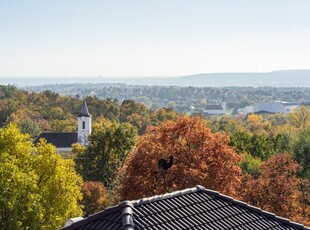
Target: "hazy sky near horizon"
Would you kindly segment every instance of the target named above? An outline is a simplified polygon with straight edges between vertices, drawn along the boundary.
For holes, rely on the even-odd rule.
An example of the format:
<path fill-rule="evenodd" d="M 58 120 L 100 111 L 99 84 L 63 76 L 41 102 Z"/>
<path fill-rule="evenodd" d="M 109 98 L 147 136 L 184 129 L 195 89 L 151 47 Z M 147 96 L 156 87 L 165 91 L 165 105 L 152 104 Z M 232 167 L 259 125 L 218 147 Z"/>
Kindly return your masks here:
<path fill-rule="evenodd" d="M 161 76 L 176 76 L 199 73 L 222 72 L 263 72 L 284 69 L 310 69 L 310 0 L 168 0 L 61 0 L 0 0 L 0 76 Z"/>

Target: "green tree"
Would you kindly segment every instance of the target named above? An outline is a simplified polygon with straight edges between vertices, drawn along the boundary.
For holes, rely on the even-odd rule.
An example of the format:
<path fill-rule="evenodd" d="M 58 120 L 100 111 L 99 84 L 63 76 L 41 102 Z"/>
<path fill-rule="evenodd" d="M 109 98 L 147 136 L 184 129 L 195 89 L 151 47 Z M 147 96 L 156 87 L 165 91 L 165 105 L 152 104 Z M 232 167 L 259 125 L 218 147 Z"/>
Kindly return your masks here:
<path fill-rule="evenodd" d="M 32 136 L 30 137 L 35 137 L 39 135 L 40 133 L 40 129 L 38 125 L 38 124 L 31 120 L 25 120 L 19 124 L 19 128 L 21 132 L 26 134 L 26 133 L 30 135 Z"/>
<path fill-rule="evenodd" d="M 267 159 L 275 152 L 274 147 L 274 142 L 265 134 L 256 134 L 258 133 L 253 134 L 245 132 L 236 132 L 230 136 L 231 141 L 230 144 L 235 147 L 239 153 L 250 153 L 253 157 L 257 157 L 263 160 Z"/>
<path fill-rule="evenodd" d="M 262 161 L 260 158 L 256 157 L 254 157 L 250 154 L 246 152 L 242 154 L 241 168 L 242 168 L 243 173 L 248 173 L 255 177 L 257 177 L 260 173 L 260 167 L 262 163 Z"/>
<path fill-rule="evenodd" d="M 128 123 L 121 123 L 123 124 L 115 123 L 104 119 L 99 123 L 95 124 L 91 135 L 90 136 L 90 144 L 85 148 L 81 148 L 76 145 L 73 151 L 77 152 L 75 159 L 77 171 L 81 174 L 86 181 L 99 181 L 103 183 L 106 188 L 110 189 L 116 177 L 117 170 L 122 166 L 127 155 L 134 145 L 137 133 L 137 129 Z"/>
<path fill-rule="evenodd" d="M 53 132 L 75 132 L 77 128 L 77 121 L 76 117 L 74 117 L 70 115 L 64 120 L 51 120 L 49 123 L 51 128 L 49 129 Z"/>
<path fill-rule="evenodd" d="M 272 142 L 274 147 L 274 151 L 277 153 L 291 152 L 292 148 L 292 135 L 288 132 L 277 133 L 272 139 Z"/>
<path fill-rule="evenodd" d="M 82 182 L 81 177 L 77 175 L 74 169 L 74 162 L 71 160 L 64 160 L 57 154 L 55 147 L 42 141 L 35 146 L 31 143 L 29 136 L 21 133 L 15 125 L 9 124 L 7 128 L 0 130 L 0 229 L 53 229 L 61 227 L 65 220 L 72 217 L 80 215 L 82 212 L 77 202 L 81 199 L 80 187 Z"/>
<path fill-rule="evenodd" d="M 223 131 L 227 134 L 229 135 L 234 134 L 234 133 L 243 131 L 245 129 L 242 127 L 242 123 L 240 119 L 232 118 L 228 116 L 224 115 L 226 116 L 221 117 L 220 121 L 219 122 L 219 131 Z"/>
<path fill-rule="evenodd" d="M 300 171 L 299 172 L 302 177 L 306 178 L 310 178 L 310 130 L 308 129 L 303 129 L 299 134 L 296 141 L 293 146 L 294 157 L 301 167 Z"/>
<path fill-rule="evenodd" d="M 144 133 L 146 128 L 150 122 L 150 113 L 147 107 L 140 103 L 138 103 L 132 100 L 124 100 L 121 105 L 120 108 L 121 112 L 120 116 L 120 120 L 123 122 L 128 122 L 137 128 L 139 134 L 143 134 Z"/>
<path fill-rule="evenodd" d="M 169 120 L 176 120 L 178 118 L 178 114 L 176 112 L 173 108 L 168 108 L 162 107 L 164 108 L 159 109 L 153 113 L 152 112 L 151 119 L 151 124 L 155 126 L 159 125 L 162 122 Z"/>

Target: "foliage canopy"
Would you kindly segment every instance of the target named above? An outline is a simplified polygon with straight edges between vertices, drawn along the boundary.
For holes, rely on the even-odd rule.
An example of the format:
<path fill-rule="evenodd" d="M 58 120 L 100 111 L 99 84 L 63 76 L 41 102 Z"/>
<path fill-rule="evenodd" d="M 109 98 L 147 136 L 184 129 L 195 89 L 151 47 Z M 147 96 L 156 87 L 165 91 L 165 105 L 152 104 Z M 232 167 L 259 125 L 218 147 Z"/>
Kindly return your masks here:
<path fill-rule="evenodd" d="M 9 124 L 7 128 L 0 130 L 0 229 L 54 229 L 62 226 L 65 220 L 74 216 L 78 216 L 82 213 L 78 203 L 81 198 L 80 187 L 82 182 L 81 177 L 77 175 L 74 169 L 74 162 L 71 160 L 63 160 L 56 152 L 55 147 L 42 141 L 38 143 L 36 147 L 31 142 L 28 135 L 21 134 L 16 125 Z"/>
<path fill-rule="evenodd" d="M 137 133 L 137 129 L 128 123 L 123 123 L 121 124 L 102 119 L 102 121 L 94 125 L 93 131 L 90 137 L 90 143 L 86 148 L 76 145 L 73 150 L 76 154 L 75 159 L 77 172 L 78 171 L 86 181 L 101 181 L 109 190 L 116 178 L 116 173 L 123 164 L 129 152 L 134 146 Z"/>
<path fill-rule="evenodd" d="M 175 121 L 168 121 L 163 123 L 157 127 L 151 127 L 147 129 L 146 134 L 139 139 L 136 145 L 136 149 L 132 153 L 127 162 L 123 173 L 121 193 L 122 199 L 135 199 L 156 194 L 161 194 L 170 191 L 187 188 L 200 184 L 208 188 L 217 190 L 228 194 L 233 195 L 239 183 L 241 170 L 238 165 L 240 161 L 241 157 L 236 154 L 231 147 L 228 146 L 228 136 L 218 133 L 214 134 L 209 130 L 201 119 L 184 116 Z M 170 155 L 174 157 L 174 162 L 171 168 L 167 171 L 158 169 L 157 163 L 160 158 L 168 159 Z"/>

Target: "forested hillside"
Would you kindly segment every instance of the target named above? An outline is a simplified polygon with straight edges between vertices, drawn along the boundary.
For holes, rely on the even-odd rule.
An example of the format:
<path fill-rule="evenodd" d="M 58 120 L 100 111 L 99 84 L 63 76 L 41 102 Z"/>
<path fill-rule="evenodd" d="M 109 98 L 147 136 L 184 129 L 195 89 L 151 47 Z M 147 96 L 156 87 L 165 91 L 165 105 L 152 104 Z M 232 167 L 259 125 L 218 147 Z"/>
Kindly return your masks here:
<path fill-rule="evenodd" d="M 16 123 L 23 133 L 28 133 L 36 137 L 41 131 L 62 132 L 75 132 L 77 128 L 77 121 L 76 117 L 81 107 L 83 100 L 86 100 L 92 116 L 94 120 L 102 116 L 112 121 L 119 122 L 128 122 L 134 125 L 138 130 L 141 135 L 149 124 L 155 125 L 164 120 L 175 118 L 176 114 L 173 109 L 169 109 L 163 108 L 156 111 L 152 111 L 142 104 L 131 100 L 125 100 L 121 102 L 113 99 L 101 99 L 89 96 L 82 99 L 70 96 L 61 96 L 54 91 L 46 90 L 41 93 L 30 92 L 16 88 L 15 86 L 10 85 L 6 86 L 0 86 L 0 128 L 11 122 Z"/>
<path fill-rule="evenodd" d="M 31 199 L 37 199 L 40 215 L 36 216 L 41 223 L 57 216 L 59 228 L 62 220 L 56 213 L 48 214 L 48 206 L 44 206 L 45 199 L 49 200 L 58 195 L 57 191 L 50 192 L 47 199 L 40 191 L 41 187 L 47 189 L 55 187 L 61 177 L 57 172 L 69 173 L 70 177 L 83 178 L 83 185 L 81 179 L 76 179 L 68 194 L 74 191 L 76 195 L 69 205 L 74 208 L 69 210 L 61 209 L 59 213 L 65 212 L 64 216 L 76 215 L 82 211 L 86 216 L 125 199 L 135 199 L 194 186 L 200 184 L 292 220 L 309 225 L 310 215 L 310 107 L 302 106 L 292 113 L 262 115 L 252 114 L 246 117 L 234 117 L 226 116 L 207 118 L 200 114 L 193 116 L 178 113 L 171 109 L 161 108 L 154 111 L 139 103 L 132 100 L 120 101 L 88 96 L 83 99 L 71 96 L 61 96 L 57 93 L 49 90 L 40 93 L 28 92 L 9 85 L 0 87 L 0 170 L 1 174 L 0 181 L 0 207 L 5 207 L 0 210 L 0 222 L 8 221 L 8 215 L 14 216 L 13 210 L 18 210 L 25 219 L 16 219 L 18 227 L 29 227 L 33 229 L 40 229 L 36 224 L 30 221 L 34 212 L 30 202 L 15 202 L 28 194 L 23 192 L 29 187 L 32 193 Z M 94 120 L 89 146 L 74 144 L 70 159 L 62 159 L 49 144 L 41 142 L 35 147 L 30 141 L 42 131 L 67 132 L 75 132 L 77 128 L 77 115 L 84 99 Z M 41 168 L 59 167 L 59 171 L 49 171 L 49 177 L 45 177 Z M 158 162 L 161 158 L 166 164 L 166 168 L 158 168 Z M 5 191 L 13 188 L 14 192 L 9 197 Z M 23 182 L 28 174 L 33 176 Z M 80 196 L 77 187 L 83 195 L 83 201 Z M 11 222 L 4 222 L 12 226 L 16 226 Z M 28 163 L 23 165 L 25 159 Z"/>
<path fill-rule="evenodd" d="M 111 98 L 115 98 L 119 101 L 131 99 L 137 102 L 140 102 L 152 110 L 156 110 L 163 107 L 172 108 L 179 112 L 186 112 L 197 113 L 202 112 L 207 104 L 219 104 L 224 96 L 229 110 L 240 109 L 248 105 L 252 105 L 258 102 L 267 101 L 310 102 L 310 88 L 292 87 L 283 88 L 269 87 L 205 87 L 201 87 L 157 86 L 116 84 L 100 83 L 96 84 L 86 83 L 81 83 L 77 84 L 66 84 L 44 85 L 25 88 L 39 92 L 49 90 L 57 92 L 61 95 L 86 97 L 87 96 L 95 96 L 102 99 Z"/>

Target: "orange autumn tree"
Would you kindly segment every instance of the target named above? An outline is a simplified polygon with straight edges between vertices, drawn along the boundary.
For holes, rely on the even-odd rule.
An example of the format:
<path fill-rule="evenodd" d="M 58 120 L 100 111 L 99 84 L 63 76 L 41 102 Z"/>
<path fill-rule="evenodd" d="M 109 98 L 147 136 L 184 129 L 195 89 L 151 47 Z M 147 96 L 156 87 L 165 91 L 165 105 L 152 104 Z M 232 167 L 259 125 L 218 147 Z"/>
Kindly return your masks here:
<path fill-rule="evenodd" d="M 192 118 L 185 116 L 175 121 L 168 121 L 157 127 L 149 127 L 144 135 L 137 142 L 135 150 L 127 160 L 124 168 L 122 174 L 120 194 L 122 199 L 134 199 L 191 187 L 199 184 L 211 189 L 216 190 L 229 195 L 235 195 L 235 191 L 240 182 L 241 170 L 238 165 L 241 159 L 228 144 L 229 140 L 226 135 L 219 133 L 213 134 L 206 126 L 205 122 L 198 118 Z M 168 162 L 171 155 L 173 158 L 173 166 L 166 171 L 158 168 L 158 163 L 159 159 L 164 159 Z"/>
<path fill-rule="evenodd" d="M 302 213 L 301 194 L 298 187 L 301 185 L 301 181 L 296 175 L 299 166 L 293 159 L 290 154 L 276 154 L 264 163 L 261 167 L 262 174 L 257 178 L 255 179 L 249 176 L 245 181 L 243 188 L 243 199 L 247 202 L 253 205 L 274 213 L 280 216 L 308 224 L 306 221 L 309 217 L 309 213 Z"/>
<path fill-rule="evenodd" d="M 91 181 L 85 181 L 81 187 L 81 191 L 83 195 L 83 200 L 81 201 L 82 207 L 83 205 L 84 216 L 89 216 L 89 215 L 99 211 L 103 210 L 106 205 L 107 201 L 107 198 L 108 194 L 104 186 L 101 182 Z"/>

